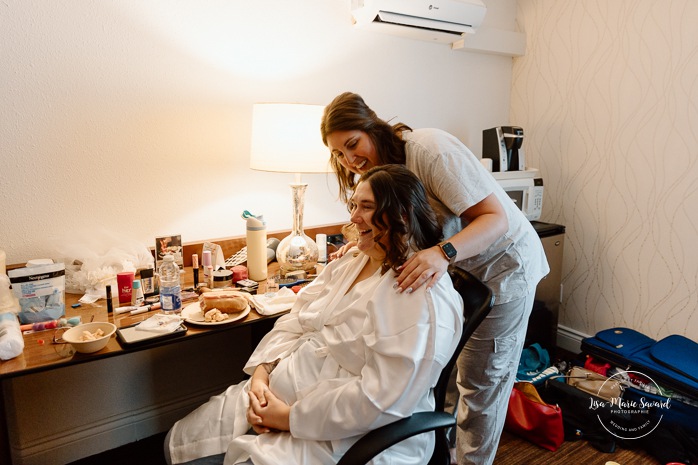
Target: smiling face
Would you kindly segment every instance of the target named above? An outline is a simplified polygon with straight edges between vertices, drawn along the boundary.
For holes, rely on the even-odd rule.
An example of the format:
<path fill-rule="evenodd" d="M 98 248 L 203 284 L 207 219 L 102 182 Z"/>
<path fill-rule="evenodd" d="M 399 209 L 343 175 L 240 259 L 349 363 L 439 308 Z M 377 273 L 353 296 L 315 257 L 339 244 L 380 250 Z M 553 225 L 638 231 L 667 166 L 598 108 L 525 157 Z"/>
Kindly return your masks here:
<path fill-rule="evenodd" d="M 358 234 L 358 238 L 357 245 L 360 250 L 373 259 L 382 261 L 386 255 L 384 249 L 378 245 L 379 241 L 387 250 L 388 242 L 388 234 L 384 231 L 378 228 L 373 222 L 373 216 L 376 210 L 376 204 L 373 192 L 368 182 L 362 182 L 357 185 L 351 200 L 351 221 L 356 227 Z M 380 236 L 377 242 L 376 236 Z"/>
<path fill-rule="evenodd" d="M 373 167 L 379 165 L 375 146 L 367 133 L 359 130 L 351 130 L 347 131 L 336 131 L 328 134 L 326 138 L 328 147 L 333 157 L 336 157 L 340 164 L 350 171 L 356 174 L 361 174 Z"/>

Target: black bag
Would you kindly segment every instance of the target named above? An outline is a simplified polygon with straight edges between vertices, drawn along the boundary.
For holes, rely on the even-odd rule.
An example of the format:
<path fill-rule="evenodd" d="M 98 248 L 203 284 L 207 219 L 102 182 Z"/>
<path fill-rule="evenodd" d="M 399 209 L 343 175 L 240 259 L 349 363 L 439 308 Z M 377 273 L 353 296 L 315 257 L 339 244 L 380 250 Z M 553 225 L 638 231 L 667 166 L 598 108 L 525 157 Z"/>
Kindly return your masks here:
<path fill-rule="evenodd" d="M 695 430 L 695 407 L 682 405 L 676 401 L 669 410 L 653 411 L 650 407 L 650 412 L 641 414 L 619 413 L 619 409 L 609 406 L 603 399 L 565 383 L 566 377 L 548 378 L 544 387 L 539 389 L 541 396 L 545 402 L 561 406 L 565 440 L 571 441 L 584 439 L 601 452 L 612 453 L 619 447 L 630 449 L 642 449 L 663 463 L 675 462 L 689 464 L 698 464 L 698 435 Z M 661 414 L 665 416 L 645 439 L 624 440 L 612 434 L 602 425 L 611 422 L 631 428 L 649 419 L 656 421 Z M 649 401 L 663 398 L 632 388 L 626 388 L 622 397 L 629 401 L 644 398 Z M 589 409 L 593 398 L 600 407 L 595 410 Z"/>
<path fill-rule="evenodd" d="M 642 442 L 642 448 L 648 453 L 659 460 L 662 463 L 698 464 L 698 436 L 693 432 L 678 425 L 663 422 L 652 432 L 648 440 Z"/>
<path fill-rule="evenodd" d="M 590 409 L 591 400 L 595 399 L 599 404 L 606 402 L 602 399 L 565 383 L 564 377 L 548 379 L 545 388 L 541 390 L 541 396 L 547 403 L 559 405 L 562 411 L 564 434 L 566 440 L 570 441 L 585 439 L 594 447 L 601 452 L 610 453 L 615 452 L 617 439 L 604 428 L 599 419 L 606 422 L 612 420 L 626 424 L 628 420 L 612 413 L 610 407 L 602 406 L 595 410 Z"/>

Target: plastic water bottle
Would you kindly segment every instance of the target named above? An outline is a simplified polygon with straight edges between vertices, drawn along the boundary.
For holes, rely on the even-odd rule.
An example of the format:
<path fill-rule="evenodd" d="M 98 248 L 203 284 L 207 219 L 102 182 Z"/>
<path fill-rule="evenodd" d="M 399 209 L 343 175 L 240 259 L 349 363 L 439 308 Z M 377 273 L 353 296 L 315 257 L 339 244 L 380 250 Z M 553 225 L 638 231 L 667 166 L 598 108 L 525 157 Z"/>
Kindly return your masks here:
<path fill-rule="evenodd" d="M 163 261 L 159 267 L 160 291 L 160 297 L 161 309 L 165 312 L 171 312 L 178 313 L 182 310 L 181 296 L 180 273 L 179 266 L 175 263 L 173 254 L 168 254 L 163 257 Z"/>

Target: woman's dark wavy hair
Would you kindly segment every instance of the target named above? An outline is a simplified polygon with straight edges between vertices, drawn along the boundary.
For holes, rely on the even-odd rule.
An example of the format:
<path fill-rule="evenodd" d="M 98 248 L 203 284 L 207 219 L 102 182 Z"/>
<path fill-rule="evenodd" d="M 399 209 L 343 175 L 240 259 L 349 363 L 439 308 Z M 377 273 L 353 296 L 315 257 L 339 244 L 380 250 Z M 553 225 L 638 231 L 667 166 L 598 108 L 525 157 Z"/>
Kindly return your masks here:
<path fill-rule="evenodd" d="M 366 182 L 371 186 L 376 206 L 371 223 L 382 230 L 374 236 L 374 241 L 387 253 L 382 272 L 384 273 L 390 268 L 395 269 L 407 259 L 411 250 L 420 250 L 431 247 L 442 239 L 442 230 L 435 213 L 429 204 L 425 188 L 416 175 L 407 169 L 405 165 L 391 164 L 372 168 L 361 176 L 357 183 Z M 379 242 L 386 233 L 388 236 L 389 250 Z M 348 235 L 351 240 L 351 231 L 344 231 Z"/>
<path fill-rule="evenodd" d="M 345 92 L 334 98 L 332 102 L 325 107 L 321 123 L 321 133 L 323 142 L 327 146 L 327 137 L 331 132 L 358 130 L 365 132 L 372 141 L 376 149 L 379 164 L 404 164 L 406 160 L 405 155 L 405 142 L 401 137 L 402 131 L 411 131 L 410 127 L 402 123 L 391 125 L 379 118 L 373 110 L 369 108 L 360 95 L 350 92 Z M 343 167 L 335 157 L 331 156 L 330 163 L 337 177 L 340 191 L 339 196 L 341 200 L 348 204 L 354 188 L 358 182 L 354 173 Z"/>

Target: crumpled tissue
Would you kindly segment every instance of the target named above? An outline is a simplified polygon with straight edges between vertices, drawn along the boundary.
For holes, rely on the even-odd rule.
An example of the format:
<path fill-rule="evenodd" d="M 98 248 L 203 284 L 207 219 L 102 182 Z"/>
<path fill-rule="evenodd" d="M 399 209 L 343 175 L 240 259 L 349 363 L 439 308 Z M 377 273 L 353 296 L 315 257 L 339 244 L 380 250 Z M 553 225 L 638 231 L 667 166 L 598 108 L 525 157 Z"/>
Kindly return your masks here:
<path fill-rule="evenodd" d="M 178 315 L 159 313 L 139 323 L 135 328 L 138 330 L 148 331 L 160 333 L 168 333 L 173 332 L 179 328 L 182 320 L 180 316 Z"/>
<path fill-rule="evenodd" d="M 82 293 L 86 294 L 82 303 L 90 303 L 106 297 L 105 288 L 109 283 L 113 289 L 117 289 L 116 274 L 123 271 L 135 271 L 141 269 L 154 267 L 154 259 L 149 249 L 142 243 L 107 230 L 101 227 L 81 228 L 86 232 L 77 232 L 71 231 L 71 235 L 54 239 L 52 254 L 58 262 L 66 263 L 65 286 L 65 292 L 75 294 Z"/>

